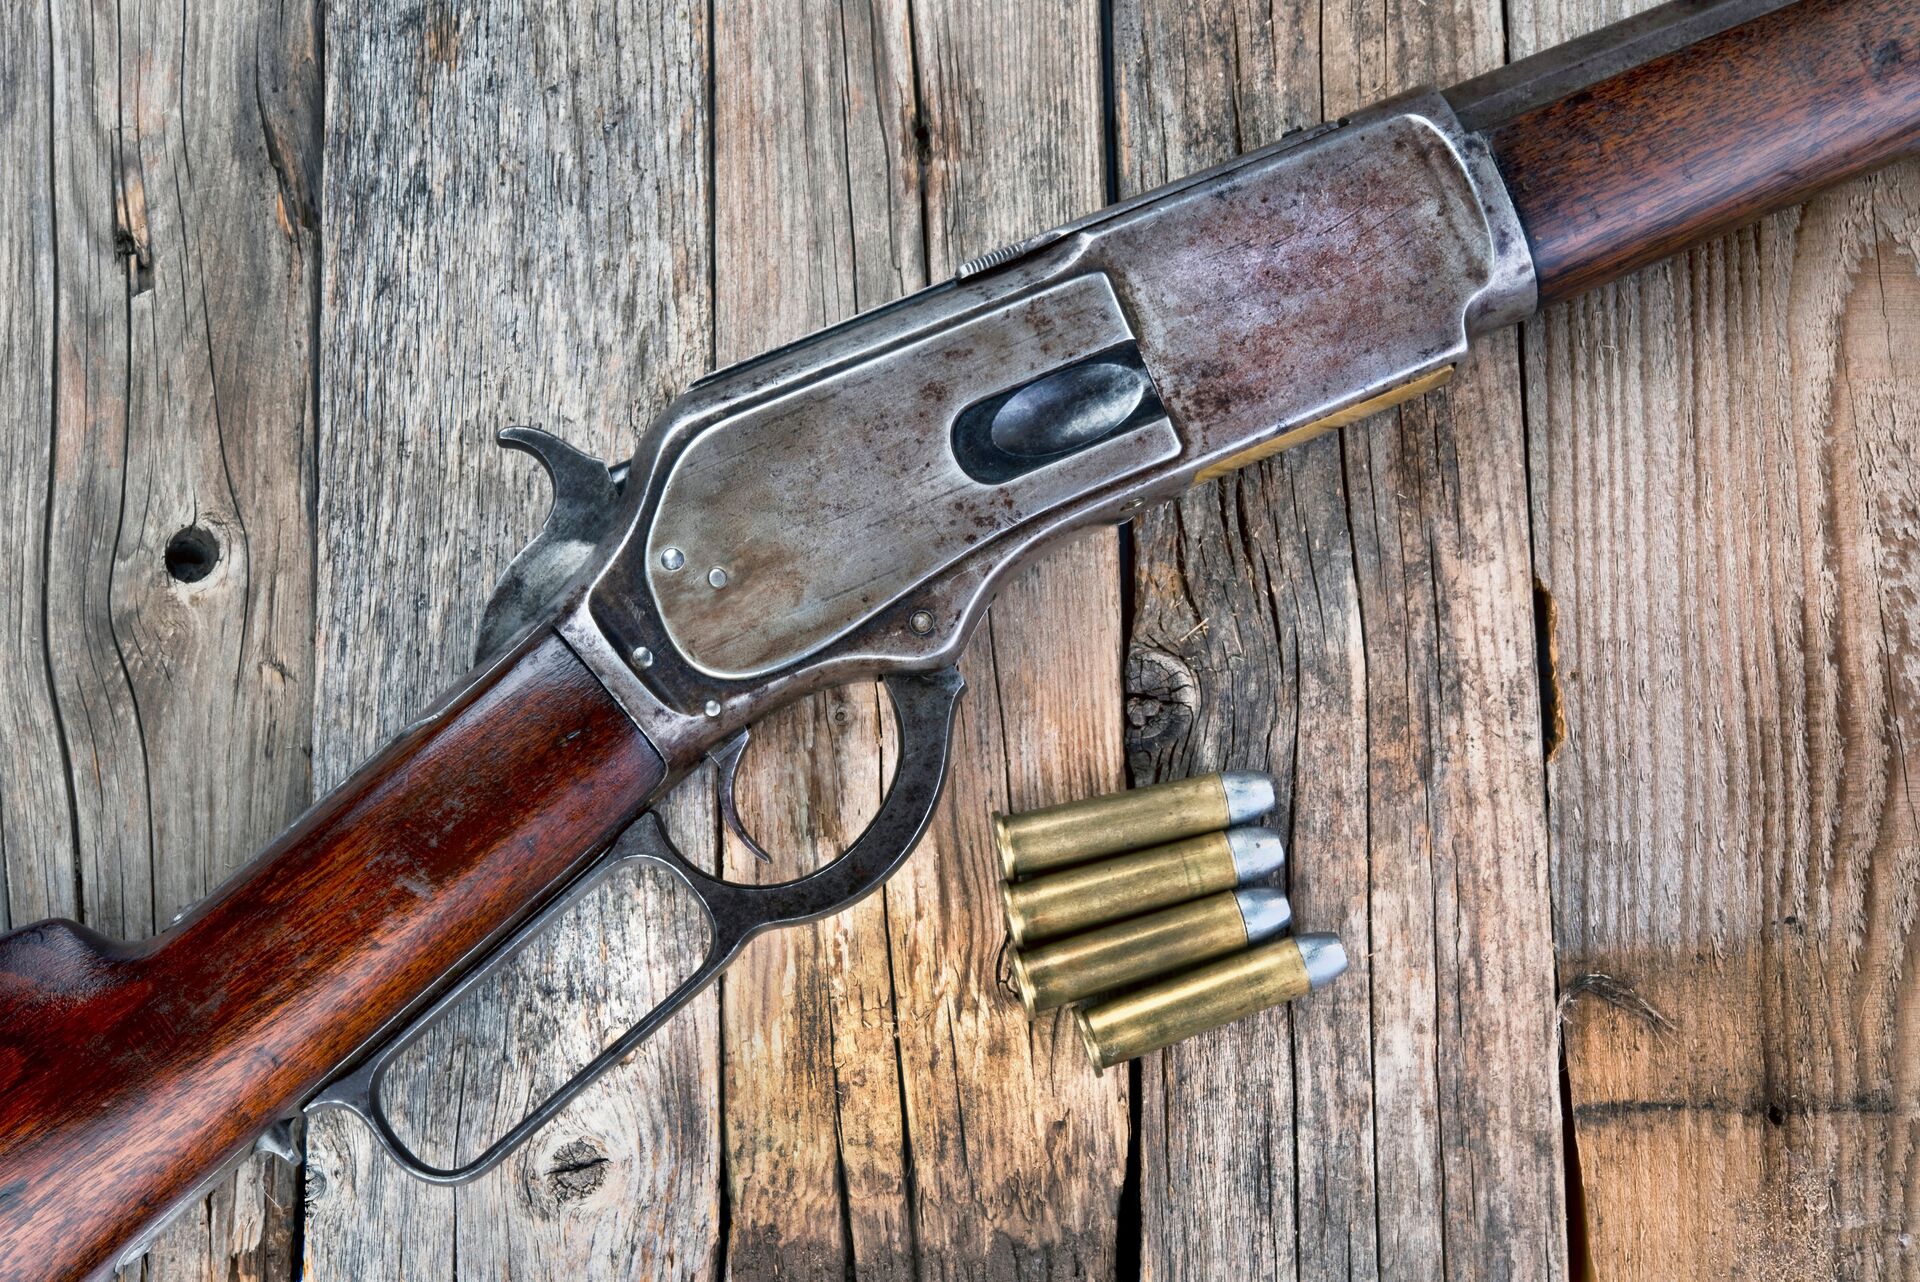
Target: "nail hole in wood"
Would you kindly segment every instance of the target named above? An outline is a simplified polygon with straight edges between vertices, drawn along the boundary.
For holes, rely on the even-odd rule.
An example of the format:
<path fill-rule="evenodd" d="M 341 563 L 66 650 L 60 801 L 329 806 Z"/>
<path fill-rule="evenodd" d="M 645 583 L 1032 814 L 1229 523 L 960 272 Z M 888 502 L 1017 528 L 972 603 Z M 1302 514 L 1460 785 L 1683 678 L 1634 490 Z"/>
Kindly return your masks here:
<path fill-rule="evenodd" d="M 194 583 L 205 579 L 219 562 L 221 552 L 219 544 L 210 532 L 200 526 L 189 526 L 176 533 L 166 546 L 164 557 L 167 572 L 175 580 L 182 583 Z"/>

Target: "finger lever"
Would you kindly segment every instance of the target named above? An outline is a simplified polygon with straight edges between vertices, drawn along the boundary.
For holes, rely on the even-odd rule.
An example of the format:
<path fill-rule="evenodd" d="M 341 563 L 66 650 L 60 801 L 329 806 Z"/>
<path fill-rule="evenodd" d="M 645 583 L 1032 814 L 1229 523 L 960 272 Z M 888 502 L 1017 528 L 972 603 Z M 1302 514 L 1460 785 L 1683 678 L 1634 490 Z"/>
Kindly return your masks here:
<path fill-rule="evenodd" d="M 748 939 L 770 928 L 811 920 L 844 909 L 876 889 L 906 858 L 926 831 L 946 778 L 953 716 L 964 684 L 956 669 L 885 678 L 899 732 L 899 763 L 892 783 L 871 822 L 839 859 L 792 880 L 775 884 L 740 884 L 718 880 L 689 861 L 673 844 L 652 812 L 645 813 L 619 836 L 607 852 L 481 962 L 463 974 L 404 1029 L 366 1054 L 305 1102 L 305 1115 L 333 1107 L 355 1113 L 370 1127 L 379 1143 L 409 1174 L 432 1183 L 460 1184 L 494 1167 L 598 1077 L 615 1065 L 718 976 Z M 709 930 L 706 957 L 678 987 L 470 1162 L 442 1168 L 420 1157 L 398 1133 L 381 1102 L 381 1086 L 396 1057 L 615 869 L 631 861 L 658 866 L 677 876 L 698 900 Z M 747 740 L 743 732 L 713 753 L 723 775 L 723 814 L 731 810 L 731 779 Z M 738 828 L 736 816 L 728 825 L 764 859 L 768 857 Z"/>

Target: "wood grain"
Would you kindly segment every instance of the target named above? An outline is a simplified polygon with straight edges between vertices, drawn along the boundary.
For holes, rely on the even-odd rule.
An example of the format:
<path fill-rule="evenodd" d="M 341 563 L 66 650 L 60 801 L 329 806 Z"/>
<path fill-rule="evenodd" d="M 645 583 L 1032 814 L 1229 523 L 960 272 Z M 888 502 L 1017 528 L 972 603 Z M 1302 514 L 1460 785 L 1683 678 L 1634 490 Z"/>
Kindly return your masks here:
<path fill-rule="evenodd" d="M 328 784 L 466 669 L 482 603 L 507 559 L 537 527 L 549 504 L 544 479 L 526 458 L 496 449 L 491 434 L 506 423 L 536 423 L 605 458 L 629 455 L 642 425 L 707 365 L 711 349 L 707 200 L 707 10 L 697 2 L 607 0 L 551 8 L 512 2 L 458 4 L 329 3 L 328 58 L 319 519 L 317 775 Z M 311 1131 L 305 1264 L 309 1278 L 711 1276 L 720 1209 L 717 1005 L 707 996 L 491 1176 L 456 1191 L 419 1185 L 379 1153 L 359 1123 L 325 1117 Z M 659 967 L 681 964 L 664 896 L 613 886 L 434 1034 L 428 1057 L 445 1071 L 408 1074 L 396 1103 L 416 1129 L 458 1152 L 500 1133 L 542 1090 L 601 1046 Z M 669 807 L 668 823 L 694 859 L 712 860 L 714 817 L 695 786 Z"/>
<path fill-rule="evenodd" d="M 1094 1077 L 1066 1014 L 1030 1024 L 997 971 L 1004 932 L 987 820 L 991 810 L 1027 809 L 1112 789 L 1122 782 L 1121 624 L 1117 540 L 1103 531 L 1080 540 L 1009 583 L 960 665 L 970 685 L 955 730 L 956 769 L 928 840 L 886 890 L 912 1150 L 917 1263 L 923 1277 L 1105 1277 L 1119 1265 L 1115 1218 L 1126 1167 L 1128 1120 L 1125 1082 Z M 933 280 L 950 275 L 964 259 L 1102 205 L 1101 13 L 1093 3 L 1035 6 L 1012 0 L 942 0 L 914 5 L 913 24 L 926 144 L 927 268 Z"/>
<path fill-rule="evenodd" d="M 0 135 L 8 152 L 0 295 L 5 507 L 6 727 L 0 743 L 0 806 L 11 922 L 72 915 L 111 935 L 140 938 L 196 900 L 288 821 L 309 797 L 314 313 L 319 70 L 313 5 L 212 0 L 189 9 L 70 3 L 13 7 L 0 23 Z M 151 1278 L 285 1275 L 297 1196 L 290 1172 L 252 1163 L 160 1241 L 144 1268 Z M 190 583 L 168 573 L 167 546 L 186 529 L 204 531 L 210 571 Z"/>
<path fill-rule="evenodd" d="M 1214 484 L 1136 522 L 1137 586 L 1129 667 L 1132 766 L 1138 783 L 1223 766 L 1267 768 L 1279 777 L 1296 921 L 1302 929 L 1338 930 L 1354 960 L 1353 972 L 1311 1000 L 1188 1042 L 1140 1064 L 1142 1272 L 1173 1277 L 1560 1277 L 1565 1269 L 1546 865 L 1528 575 L 1528 546 L 1512 341 L 1486 343 L 1449 389 Z M 1486 5 L 1334 7 L 1321 14 L 1124 4 L 1116 29 L 1123 194 L 1428 78 L 1445 81 L 1485 69 L 1499 57 L 1502 29 Z M 1321 31 L 1318 51 L 1296 33 Z"/>
<path fill-rule="evenodd" d="M 1532 248 L 1542 303 L 1566 299 L 1920 148 L 1920 13 L 1906 0 L 1800 0 L 1500 124 L 1488 139 Z"/>
<path fill-rule="evenodd" d="M 1916 465 L 1912 430 L 1920 412 L 1920 169 L 1908 163 L 1546 314 L 1526 335 L 1536 565 L 1560 608 L 1558 690 L 1570 737 L 1549 772 L 1561 982 L 1567 994 L 1566 1056 L 1592 1277 L 1666 1280 L 1912 1277 L 1915 974 L 1912 965 L 1915 826 L 1907 748 L 1915 732 L 1913 615 Z M 1598 5 L 1537 6 L 1519 46 L 1550 44 L 1611 16 Z"/>
<path fill-rule="evenodd" d="M 1110 786 L 1118 764 L 1117 570 L 1110 541 L 1075 550 L 1068 565 L 1022 580 L 971 654 L 955 775 L 936 833 L 882 897 L 819 926 L 760 941 L 725 982 L 731 1269 L 741 1276 L 1101 1276 L 1114 1267 L 1113 1209 L 1123 1167 L 1125 1115 L 1113 1087 L 1095 1082 L 1065 1024 L 1030 1034 L 996 981 L 1000 925 L 984 831 L 986 810 L 1006 805 L 1009 774 L 1024 805 Z M 720 15 L 715 57 L 748 73 L 722 85 L 716 118 L 720 357 L 728 360 L 891 297 L 1007 238 L 1098 204 L 1097 13 L 1088 5 L 1061 17 L 1009 6 L 846 6 L 774 6 Z M 832 693 L 780 718 L 757 740 L 741 803 L 765 843 L 798 852 L 803 865 L 841 849 L 876 806 L 887 750 L 887 714 L 865 687 Z M 761 868 L 730 842 L 727 865 L 737 877 L 790 877 L 795 867 Z M 808 71 L 798 83 L 777 71 L 795 57 Z M 1039 735 L 1029 754 L 1010 744 Z"/>
<path fill-rule="evenodd" d="M 740 72 L 716 78 L 714 180 L 717 362 L 729 364 L 901 295 L 924 281 L 910 25 L 904 3 L 725 5 L 716 12 L 714 62 Z M 908 1143 L 902 1102 L 885 899 L 874 895 L 848 913 L 757 940 L 722 979 L 728 1226 L 726 1266 L 735 1276 L 911 1277 L 914 1253 Z M 811 697 L 755 729 L 738 796 L 744 822 L 777 861 L 763 866 L 739 841 L 727 840 L 724 867 L 734 881 L 783 881 L 838 856 L 872 816 L 881 793 L 887 708 L 875 685 L 865 684 Z"/>

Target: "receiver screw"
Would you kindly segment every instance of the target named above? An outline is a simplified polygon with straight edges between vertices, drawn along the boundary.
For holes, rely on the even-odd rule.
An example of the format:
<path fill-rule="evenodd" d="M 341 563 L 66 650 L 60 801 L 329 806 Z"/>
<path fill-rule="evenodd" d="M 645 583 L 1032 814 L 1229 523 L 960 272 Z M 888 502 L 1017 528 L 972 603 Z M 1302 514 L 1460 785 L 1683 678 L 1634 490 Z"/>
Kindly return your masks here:
<path fill-rule="evenodd" d="M 711 588 L 720 589 L 727 585 L 729 578 L 727 571 L 723 567 L 715 566 L 709 572 L 707 578 Z"/>
<path fill-rule="evenodd" d="M 914 610 L 909 619 L 909 626 L 912 632 L 921 636 L 928 635 L 933 629 L 935 620 L 933 614 L 925 609 Z"/>
<path fill-rule="evenodd" d="M 654 655 L 648 647 L 641 646 L 634 649 L 632 653 L 632 660 L 636 667 L 643 669 L 651 667 L 654 661 Z"/>
<path fill-rule="evenodd" d="M 720 715 L 722 708 L 720 702 L 714 699 L 710 699 L 705 702 L 704 708 L 705 714 L 710 718 L 714 718 Z"/>
<path fill-rule="evenodd" d="M 686 560 L 683 553 L 678 547 L 668 547 L 661 552 L 661 562 L 664 568 L 670 571 L 680 569 Z"/>

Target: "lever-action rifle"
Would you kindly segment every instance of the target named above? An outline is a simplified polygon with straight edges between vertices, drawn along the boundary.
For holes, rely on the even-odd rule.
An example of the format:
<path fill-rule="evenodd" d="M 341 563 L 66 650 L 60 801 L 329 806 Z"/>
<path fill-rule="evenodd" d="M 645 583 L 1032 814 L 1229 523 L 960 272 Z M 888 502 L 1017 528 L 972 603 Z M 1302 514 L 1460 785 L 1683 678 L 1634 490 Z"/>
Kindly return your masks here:
<path fill-rule="evenodd" d="M 154 940 L 116 943 L 68 921 L 41 922 L 0 938 L 0 1280 L 99 1274 L 256 1142 L 297 1153 L 292 1124 L 319 1107 L 352 1109 L 414 1175 L 451 1183 L 485 1170 L 708 983 L 755 932 L 836 912 L 875 888 L 913 849 L 941 792 L 961 648 L 1007 575 L 1075 530 L 1107 522 L 1444 382 L 1474 338 L 1920 146 L 1920 6 L 1909 0 L 1686 0 L 1447 90 L 1411 93 L 968 263 L 954 279 L 696 383 L 647 430 L 631 463 L 610 467 L 529 430 L 506 437 L 542 460 L 556 487 L 547 527 L 510 567 L 486 617 L 479 664 L 464 682 L 206 900 Z M 613 864 L 633 859 L 670 870 L 704 905 L 709 950 L 689 978 L 557 1094 L 471 1162 L 442 1169 L 414 1155 L 378 1104 L 383 1073 L 422 1028 Z M 870 826 L 835 863 L 783 885 L 729 885 L 690 865 L 646 812 L 691 766 L 715 757 L 730 822 L 732 773 L 751 723 L 808 692 L 877 673 L 886 679 L 900 733 L 897 778 Z"/>

